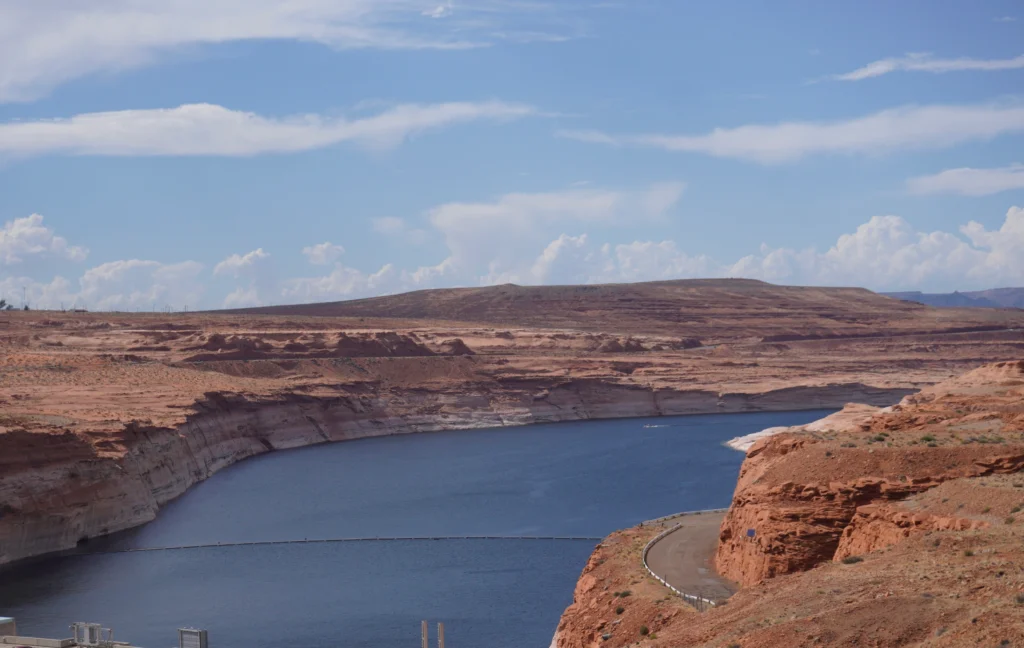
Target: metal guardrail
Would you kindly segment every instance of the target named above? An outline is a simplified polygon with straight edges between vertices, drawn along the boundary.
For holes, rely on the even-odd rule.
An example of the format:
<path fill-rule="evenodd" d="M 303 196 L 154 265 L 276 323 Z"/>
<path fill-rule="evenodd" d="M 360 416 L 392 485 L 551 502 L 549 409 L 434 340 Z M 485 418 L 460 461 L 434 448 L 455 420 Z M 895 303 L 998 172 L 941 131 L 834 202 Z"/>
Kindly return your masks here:
<path fill-rule="evenodd" d="M 649 550 L 660 540 L 682 527 L 684 523 L 679 523 L 655 536 L 645 546 L 642 553 L 642 562 L 648 573 L 663 585 L 699 611 L 703 611 L 707 607 L 715 607 L 719 604 L 714 600 L 681 591 L 670 584 L 663 578 L 652 570 L 647 561 Z M 724 512 L 729 509 L 723 508 L 679 513 L 648 521 L 642 524 L 660 523 L 681 517 L 700 514 Z"/>

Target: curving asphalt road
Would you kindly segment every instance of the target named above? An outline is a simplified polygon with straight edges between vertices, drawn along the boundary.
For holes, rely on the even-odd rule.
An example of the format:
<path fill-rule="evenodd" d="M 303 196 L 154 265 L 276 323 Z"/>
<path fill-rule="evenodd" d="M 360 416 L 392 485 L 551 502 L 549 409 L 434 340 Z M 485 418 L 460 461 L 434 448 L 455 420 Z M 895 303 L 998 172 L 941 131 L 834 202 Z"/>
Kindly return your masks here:
<path fill-rule="evenodd" d="M 665 536 L 650 548 L 647 559 L 650 569 L 680 591 L 714 600 L 729 598 L 738 588 L 735 584 L 719 576 L 713 568 L 713 556 L 716 548 L 720 526 L 726 512 L 711 512 L 685 516 L 669 522 L 669 524 L 682 524 L 679 528 Z"/>

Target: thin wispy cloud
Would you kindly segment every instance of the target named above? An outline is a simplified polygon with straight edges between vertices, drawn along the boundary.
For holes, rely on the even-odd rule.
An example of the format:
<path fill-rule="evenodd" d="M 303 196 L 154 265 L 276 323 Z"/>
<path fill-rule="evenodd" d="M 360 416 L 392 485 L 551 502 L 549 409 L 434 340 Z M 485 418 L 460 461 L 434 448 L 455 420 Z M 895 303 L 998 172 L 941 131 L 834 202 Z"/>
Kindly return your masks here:
<path fill-rule="evenodd" d="M 484 120 L 510 120 L 537 114 L 531 106 L 495 101 L 475 103 L 409 104 L 396 106 L 376 115 L 355 119 L 314 115 L 272 118 L 210 104 L 191 104 L 169 109 L 129 110 L 84 114 L 65 119 L 7 122 L 0 125 L 0 156 L 28 157 L 49 154 L 116 156 L 247 156 L 269 153 L 291 153 L 351 142 L 378 149 L 393 148 L 413 134 L 454 124 Z"/>
<path fill-rule="evenodd" d="M 1006 16 L 1002 16 L 992 19 L 996 22 L 1005 23 L 1016 22 L 1017 18 L 1014 16 Z"/>
<path fill-rule="evenodd" d="M 978 59 L 965 57 L 949 59 L 935 58 L 925 53 L 912 53 L 901 57 L 881 59 L 870 63 L 850 72 L 832 76 L 834 80 L 849 81 L 859 81 L 899 71 L 912 72 L 925 72 L 937 74 L 960 71 L 997 71 L 1019 69 L 1024 69 L 1024 55 L 1006 59 Z"/>
<path fill-rule="evenodd" d="M 558 12 L 539 2 L 511 2 L 504 0 L 468 0 L 457 5 L 437 0 L 303 0 L 295 3 L 276 0 L 171 0 L 144 3 L 137 0 L 104 0 L 98 3 L 75 0 L 0 0 L 0 102 L 34 100 L 64 82 L 99 72 L 116 72 L 152 65 L 183 48 L 253 40 L 289 40 L 320 43 L 336 49 L 414 49 L 455 50 L 487 46 L 495 40 L 490 34 L 499 30 L 544 31 Z"/>
<path fill-rule="evenodd" d="M 907 181 L 907 187 L 910 192 L 918 194 L 926 194 L 949 193 L 970 196 L 984 196 L 1011 190 L 1024 189 L 1024 164 L 1017 163 L 1002 168 L 964 168 L 948 169 L 936 174 L 912 178 Z"/>
<path fill-rule="evenodd" d="M 1005 105 L 989 104 L 961 106 L 941 105 L 899 107 L 847 120 L 789 122 L 767 125 L 745 125 L 733 128 L 718 128 L 706 134 L 690 135 L 656 134 L 614 135 L 598 131 L 561 131 L 559 136 L 586 142 L 615 146 L 629 146 L 697 153 L 769 164 L 792 162 L 811 155 L 824 154 L 879 154 L 905 150 L 942 148 L 971 141 L 988 140 L 1001 135 L 1024 132 L 1024 104 Z"/>

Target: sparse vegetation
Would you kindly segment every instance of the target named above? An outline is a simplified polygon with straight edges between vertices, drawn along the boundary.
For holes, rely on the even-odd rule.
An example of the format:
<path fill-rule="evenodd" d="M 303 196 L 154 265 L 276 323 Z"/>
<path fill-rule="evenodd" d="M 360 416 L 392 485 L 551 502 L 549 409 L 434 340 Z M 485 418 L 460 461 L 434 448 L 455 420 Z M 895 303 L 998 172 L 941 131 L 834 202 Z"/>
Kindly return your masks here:
<path fill-rule="evenodd" d="M 640 629 L 640 634 L 644 636 L 646 636 L 650 633 L 649 629 L 646 625 L 642 625 Z"/>
<path fill-rule="evenodd" d="M 1005 524 L 1009 525 L 1014 523 L 1015 521 L 1015 517 L 1013 516 L 1008 516 L 1005 520 Z"/>
<path fill-rule="evenodd" d="M 972 550 L 968 549 L 963 551 L 963 555 L 966 557 L 970 557 L 974 556 L 974 552 Z"/>
<path fill-rule="evenodd" d="M 619 607 L 616 607 L 615 612 L 617 615 L 621 615 L 625 610 L 625 608 L 621 606 L 617 606 Z"/>
<path fill-rule="evenodd" d="M 851 555 L 853 556 L 848 556 L 842 559 L 842 563 L 846 565 L 859 563 L 863 561 L 863 559 L 861 556 Z"/>
<path fill-rule="evenodd" d="M 921 437 L 921 441 L 926 443 L 930 443 L 935 441 L 936 439 L 937 438 L 932 435 L 928 434 Z"/>
<path fill-rule="evenodd" d="M 990 512 L 992 508 L 987 506 L 983 508 L 981 512 L 984 514 L 986 514 Z"/>

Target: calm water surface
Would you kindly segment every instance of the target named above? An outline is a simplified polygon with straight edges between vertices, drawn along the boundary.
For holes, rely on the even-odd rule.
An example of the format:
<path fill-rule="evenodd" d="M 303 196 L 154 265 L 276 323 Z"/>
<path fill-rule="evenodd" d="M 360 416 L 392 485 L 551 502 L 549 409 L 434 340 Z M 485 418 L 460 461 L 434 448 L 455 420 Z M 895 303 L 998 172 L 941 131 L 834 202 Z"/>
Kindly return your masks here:
<path fill-rule="evenodd" d="M 156 521 L 132 531 L 89 543 L 88 550 L 242 541 L 343 537 L 463 535 L 605 535 L 611 531 L 674 512 L 728 506 L 743 455 L 721 445 L 727 439 L 772 426 L 800 424 L 822 417 L 826 410 L 578 422 L 505 429 L 448 432 L 370 439 L 275 453 L 229 467 L 167 506 Z M 418 646 L 420 619 L 444 620 L 449 648 L 547 648 L 563 608 L 571 602 L 574 584 L 595 543 L 589 541 L 455 540 L 263 546 L 47 558 L 0 571 L 0 615 L 16 616 L 22 634 L 65 636 L 72 621 L 97 621 L 114 628 L 115 638 L 150 648 L 176 646 L 176 627 L 207 627 L 213 648 L 318 647 L 391 648 Z"/>

